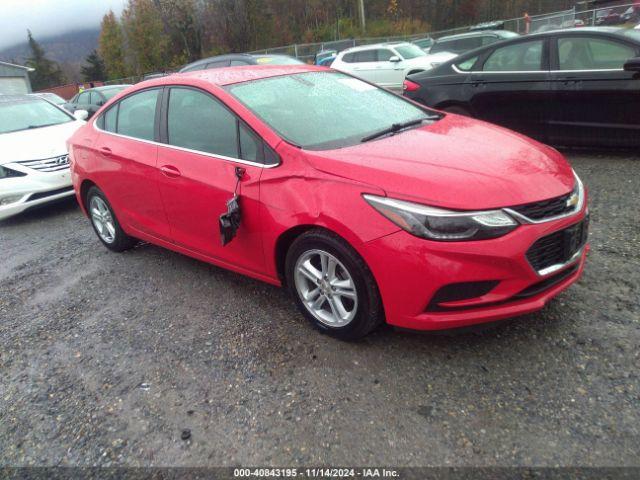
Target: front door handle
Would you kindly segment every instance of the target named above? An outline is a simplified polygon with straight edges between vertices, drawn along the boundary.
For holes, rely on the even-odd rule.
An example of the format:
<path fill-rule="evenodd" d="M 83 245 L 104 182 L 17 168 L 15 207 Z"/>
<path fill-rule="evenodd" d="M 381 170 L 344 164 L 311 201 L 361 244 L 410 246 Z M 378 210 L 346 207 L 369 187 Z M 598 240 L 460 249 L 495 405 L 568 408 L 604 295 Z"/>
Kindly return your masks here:
<path fill-rule="evenodd" d="M 112 150 L 108 147 L 100 147 L 99 149 L 100 153 L 107 157 L 112 155 Z"/>
<path fill-rule="evenodd" d="M 160 167 L 161 172 L 166 176 L 172 178 L 176 178 L 181 176 L 181 172 L 175 167 L 170 165 L 167 165 Z"/>

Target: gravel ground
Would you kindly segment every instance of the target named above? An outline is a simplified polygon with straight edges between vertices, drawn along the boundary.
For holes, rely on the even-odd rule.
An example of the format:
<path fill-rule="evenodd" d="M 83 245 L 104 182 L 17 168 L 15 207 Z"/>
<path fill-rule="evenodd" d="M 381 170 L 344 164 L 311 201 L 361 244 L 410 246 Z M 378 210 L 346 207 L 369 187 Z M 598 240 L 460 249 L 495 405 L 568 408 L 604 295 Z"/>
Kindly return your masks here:
<path fill-rule="evenodd" d="M 138 466 L 285 465 L 542 465 L 589 466 L 640 465 L 640 277 L 638 196 L 640 191 L 640 158 L 627 155 L 588 155 L 574 152 L 567 155 L 591 191 L 592 249 L 584 277 L 541 312 L 477 331 L 442 334 L 421 334 L 382 329 L 359 343 L 343 343 L 318 334 L 301 317 L 284 291 L 147 244 L 123 254 L 109 253 L 99 242 L 73 201 L 29 213 L 0 224 L 0 465 L 115 465 Z"/>

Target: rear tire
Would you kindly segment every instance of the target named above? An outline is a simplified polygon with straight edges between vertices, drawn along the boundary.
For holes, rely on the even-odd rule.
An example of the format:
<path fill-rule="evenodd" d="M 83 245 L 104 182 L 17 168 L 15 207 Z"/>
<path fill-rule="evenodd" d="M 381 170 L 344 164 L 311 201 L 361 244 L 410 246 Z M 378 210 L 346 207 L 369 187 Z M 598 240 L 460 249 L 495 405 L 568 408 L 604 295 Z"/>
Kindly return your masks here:
<path fill-rule="evenodd" d="M 445 107 L 443 110 L 446 112 L 455 114 L 468 117 L 473 117 L 473 116 L 470 111 L 464 108 L 464 107 L 453 105 L 454 106 Z"/>
<path fill-rule="evenodd" d="M 135 246 L 139 242 L 134 238 L 128 236 L 122 229 L 111 206 L 103 192 L 95 185 L 88 190 L 85 203 L 88 214 L 93 228 L 100 241 L 109 249 L 115 252 L 122 252 Z"/>
<path fill-rule="evenodd" d="M 363 259 L 348 243 L 333 233 L 320 229 L 315 229 L 304 233 L 294 241 L 287 253 L 285 264 L 286 281 L 291 294 L 303 315 L 321 332 L 342 340 L 353 340 L 363 337 L 375 329 L 383 320 L 383 308 L 377 285 L 373 276 Z"/>

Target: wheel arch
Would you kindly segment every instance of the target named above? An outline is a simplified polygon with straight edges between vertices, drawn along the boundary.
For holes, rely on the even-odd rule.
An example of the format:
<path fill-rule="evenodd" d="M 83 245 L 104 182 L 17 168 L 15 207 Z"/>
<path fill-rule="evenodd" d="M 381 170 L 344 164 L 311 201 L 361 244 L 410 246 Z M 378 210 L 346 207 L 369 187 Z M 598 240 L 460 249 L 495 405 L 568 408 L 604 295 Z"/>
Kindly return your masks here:
<path fill-rule="evenodd" d="M 84 179 L 81 184 L 80 189 L 80 194 L 81 206 L 88 216 L 87 194 L 90 188 L 95 186 L 95 187 L 99 188 L 94 182 L 88 179 Z"/>
<path fill-rule="evenodd" d="M 352 248 L 362 259 L 369 269 L 367 262 L 356 242 L 348 238 L 326 225 L 318 224 L 312 224 L 308 223 L 294 226 L 281 233 L 277 239 L 275 245 L 274 254 L 274 258 L 277 275 L 283 286 L 286 285 L 286 278 L 285 265 L 287 253 L 295 240 L 305 233 L 312 230 L 323 230 L 339 238 Z"/>

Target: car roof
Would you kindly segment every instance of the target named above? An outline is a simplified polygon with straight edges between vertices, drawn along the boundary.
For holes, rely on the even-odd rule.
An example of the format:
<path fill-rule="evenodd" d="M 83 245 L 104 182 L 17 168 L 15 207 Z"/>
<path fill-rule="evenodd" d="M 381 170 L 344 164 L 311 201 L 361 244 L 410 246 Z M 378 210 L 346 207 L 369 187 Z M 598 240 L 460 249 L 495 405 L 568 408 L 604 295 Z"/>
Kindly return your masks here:
<path fill-rule="evenodd" d="M 506 30 L 477 30 L 479 31 L 474 31 L 458 34 L 440 37 L 441 38 L 436 39 L 436 43 L 445 40 L 453 40 L 463 38 L 467 38 L 480 36 L 493 35 L 501 37 L 507 34 L 517 33 Z"/>
<path fill-rule="evenodd" d="M 135 85 L 154 86 L 169 85 L 179 83 L 180 79 L 188 80 L 193 80 L 221 86 L 280 76 L 309 72 L 324 71 L 329 71 L 326 67 L 322 67 L 302 64 L 298 65 L 251 65 L 202 70 L 173 74 L 161 78 L 148 80 Z"/>
<path fill-rule="evenodd" d="M 226 54 L 204 58 L 185 65 L 181 69 L 181 70 L 186 68 L 209 63 L 222 60 L 237 60 L 250 59 L 270 57 L 289 57 L 288 55 L 280 54 L 276 54 L 266 53 L 262 54 L 258 53 L 254 54 L 244 53 L 233 53 L 231 54 Z"/>
<path fill-rule="evenodd" d="M 384 42 L 359 46 L 348 48 L 339 53 L 350 53 L 365 50 L 377 48 L 392 47 L 406 45 L 414 45 L 410 42 L 402 41 L 395 42 Z"/>
<path fill-rule="evenodd" d="M 578 35 L 586 33 L 598 33 L 614 35 L 626 38 L 634 38 L 623 34 L 628 29 L 617 27 L 581 27 L 579 28 L 558 29 L 542 32 L 536 32 L 521 38 L 540 36 L 544 36 L 555 35 L 559 33 L 571 35 Z"/>

